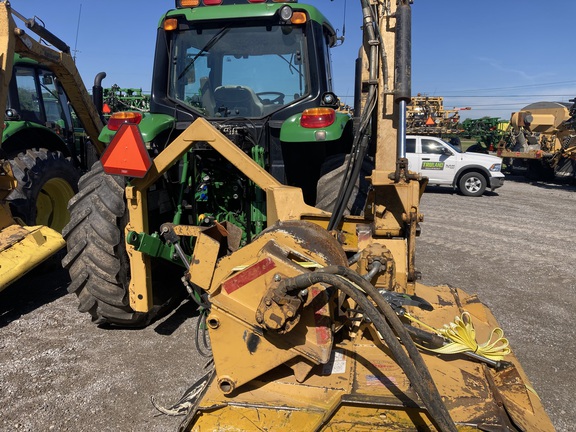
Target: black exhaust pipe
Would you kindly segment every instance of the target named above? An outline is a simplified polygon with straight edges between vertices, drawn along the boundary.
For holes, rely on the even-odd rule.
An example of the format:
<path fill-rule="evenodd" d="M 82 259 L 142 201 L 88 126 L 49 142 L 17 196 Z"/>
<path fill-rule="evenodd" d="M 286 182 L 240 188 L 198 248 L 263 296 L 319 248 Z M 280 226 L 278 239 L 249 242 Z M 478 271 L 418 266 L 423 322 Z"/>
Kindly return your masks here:
<path fill-rule="evenodd" d="M 96 108 L 101 119 L 103 120 L 103 88 L 101 84 L 103 80 L 106 76 L 106 72 L 100 72 L 95 76 L 94 83 L 92 90 L 92 96 L 93 102 Z"/>

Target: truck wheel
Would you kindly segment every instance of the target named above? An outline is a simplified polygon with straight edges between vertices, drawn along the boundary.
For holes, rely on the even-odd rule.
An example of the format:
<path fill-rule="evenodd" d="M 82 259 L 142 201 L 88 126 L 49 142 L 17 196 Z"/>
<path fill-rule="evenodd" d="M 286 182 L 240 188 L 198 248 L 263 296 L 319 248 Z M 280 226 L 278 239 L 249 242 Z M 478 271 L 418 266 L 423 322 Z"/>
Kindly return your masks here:
<path fill-rule="evenodd" d="M 79 193 L 68 203 L 71 217 L 69 224 L 63 229 L 63 235 L 67 243 L 67 254 L 61 263 L 68 269 L 71 279 L 68 291 L 77 294 L 79 301 L 79 311 L 90 313 L 93 322 L 99 325 L 110 324 L 126 327 L 139 327 L 147 325 L 169 302 L 154 307 L 152 311 L 143 313 L 133 311 L 129 305 L 128 288 L 130 280 L 129 258 L 125 250 L 124 229 L 128 220 L 124 196 L 125 178 L 120 176 L 112 176 L 105 173 L 100 162 L 96 162 L 89 173 L 80 178 Z M 155 299 L 155 304 L 160 304 L 161 299 Z"/>
<path fill-rule="evenodd" d="M 486 188 L 487 184 L 486 180 L 483 175 L 476 172 L 468 172 L 461 176 L 459 180 L 458 185 L 460 191 L 463 195 L 476 197 L 481 196 L 484 192 Z"/>
<path fill-rule="evenodd" d="M 14 175 L 18 183 L 16 189 L 12 191 L 8 198 L 13 215 L 19 217 L 28 225 L 44 225 L 61 232 L 64 227 L 69 220 L 69 213 L 67 207 L 68 202 L 77 191 L 77 186 L 79 178 L 79 172 L 70 159 L 64 156 L 61 152 L 44 149 L 29 149 L 24 153 L 20 153 L 10 161 Z"/>

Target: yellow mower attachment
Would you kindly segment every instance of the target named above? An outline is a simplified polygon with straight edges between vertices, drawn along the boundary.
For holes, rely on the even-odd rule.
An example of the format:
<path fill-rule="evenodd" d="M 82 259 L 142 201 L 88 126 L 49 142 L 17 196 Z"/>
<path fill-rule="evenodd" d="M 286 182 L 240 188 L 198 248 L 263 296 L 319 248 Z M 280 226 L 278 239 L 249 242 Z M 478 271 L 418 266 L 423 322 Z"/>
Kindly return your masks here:
<path fill-rule="evenodd" d="M 8 205 L 4 200 L 16 185 L 9 162 L 4 162 L 0 167 L 0 291 L 38 265 L 43 262 L 64 247 L 65 241 L 59 233 L 45 226 L 23 226 L 13 218 Z"/>
<path fill-rule="evenodd" d="M 538 398 L 491 312 L 476 297 L 449 286 L 430 287 L 416 282 L 413 296 L 379 290 L 348 266 L 344 254 L 333 237 L 316 225 L 302 221 L 283 221 L 267 229 L 251 244 L 218 261 L 210 286 L 205 287 L 210 299 L 210 311 L 206 319 L 214 360 L 214 371 L 192 387 L 181 400 L 186 402 L 161 412 L 188 412 L 179 431 L 252 430 L 355 431 L 391 430 L 486 431 L 553 431 L 553 427 Z M 206 250 L 191 260 L 205 270 L 212 264 L 202 260 Z M 427 350 L 416 351 L 411 338 L 422 348 Z M 405 302 L 396 312 L 390 308 Z M 446 348 L 437 351 L 437 341 Z M 410 325 L 403 315 L 410 315 Z"/>

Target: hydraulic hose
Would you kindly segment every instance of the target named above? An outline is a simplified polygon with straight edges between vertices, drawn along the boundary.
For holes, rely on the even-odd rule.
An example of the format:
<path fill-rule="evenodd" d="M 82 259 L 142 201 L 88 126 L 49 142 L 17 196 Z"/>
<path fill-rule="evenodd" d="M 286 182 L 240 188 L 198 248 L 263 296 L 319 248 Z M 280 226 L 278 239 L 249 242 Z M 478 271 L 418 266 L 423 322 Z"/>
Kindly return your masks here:
<path fill-rule="evenodd" d="M 346 170 L 328 226 L 328 230 L 332 230 L 338 227 L 343 216 L 347 205 L 358 177 L 368 148 L 369 140 L 367 129 L 370 123 L 371 115 L 377 102 L 376 90 L 373 85 L 369 91 L 367 107 L 362 116 L 359 130 L 355 136 Z"/>
<path fill-rule="evenodd" d="M 444 404 L 431 376 L 428 369 L 410 335 L 402 322 L 388 303 L 384 298 L 372 284 L 357 273 L 346 267 L 340 266 L 330 266 L 317 270 L 317 272 L 324 272 L 341 276 L 346 278 L 361 288 L 376 304 L 398 336 L 406 348 L 410 357 L 420 374 L 422 379 L 427 383 L 427 390 L 432 396 L 432 400 L 444 424 L 451 427 L 447 430 L 455 431 L 456 428 L 447 409 Z"/>
<path fill-rule="evenodd" d="M 281 281 L 278 287 L 281 291 L 288 294 L 301 290 L 317 283 L 325 283 L 337 288 L 350 297 L 361 307 L 366 317 L 370 319 L 415 389 L 431 416 L 436 426 L 440 431 L 453 432 L 457 430 L 426 367 L 409 335 L 404 328 L 402 323 L 387 303 L 378 293 L 376 289 L 359 275 L 342 266 L 331 266 L 314 272 L 302 274 L 295 277 Z M 388 314 L 384 313 L 385 319 L 368 298 L 356 287 L 358 286 L 365 290 L 368 295 L 374 299 L 381 310 L 388 310 L 394 318 L 392 320 L 388 319 Z M 391 323 L 407 348 L 409 355 L 407 355 L 391 328 Z M 398 326 L 400 331 L 396 330 Z"/>
<path fill-rule="evenodd" d="M 207 309 L 202 309 L 199 311 L 199 315 L 197 319 L 197 324 L 195 330 L 195 346 L 199 354 L 203 357 L 208 358 L 212 358 L 211 350 L 206 334 L 207 331 L 206 326 Z"/>
<path fill-rule="evenodd" d="M 356 132 L 344 178 L 340 188 L 332 214 L 328 226 L 328 230 L 332 230 L 337 228 L 341 221 L 356 182 L 359 177 L 361 168 L 368 149 L 370 138 L 368 128 L 378 99 L 377 90 L 379 45 L 372 42 L 369 52 L 369 81 L 370 86 L 366 104 L 360 116 L 360 123 Z M 369 41 L 377 41 L 372 8 L 367 0 L 361 0 L 364 25 Z"/>
<path fill-rule="evenodd" d="M 347 169 L 347 173 L 338 197 L 338 203 L 329 222 L 328 231 L 337 228 L 343 216 L 355 186 L 356 181 L 359 177 L 365 155 L 368 147 L 369 139 L 368 135 L 362 135 L 360 145 L 358 150 L 354 156 L 354 160 L 350 159 L 351 167 L 349 165 Z"/>

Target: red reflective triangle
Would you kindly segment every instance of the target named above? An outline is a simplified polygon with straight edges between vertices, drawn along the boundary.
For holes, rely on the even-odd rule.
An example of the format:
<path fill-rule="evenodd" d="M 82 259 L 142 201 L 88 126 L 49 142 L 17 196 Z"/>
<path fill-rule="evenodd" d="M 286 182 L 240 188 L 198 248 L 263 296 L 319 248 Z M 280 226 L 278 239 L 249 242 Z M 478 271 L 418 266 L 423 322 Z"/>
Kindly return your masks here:
<path fill-rule="evenodd" d="M 145 175 L 151 166 L 152 162 L 146 148 L 141 134 L 137 125 L 127 123 L 121 125 L 109 146 L 106 149 L 101 158 L 101 160 L 105 173 L 141 178 Z"/>
<path fill-rule="evenodd" d="M 428 117 L 428 118 L 425 123 L 425 125 L 429 126 L 434 125 L 435 125 L 435 121 L 431 118 L 433 117 Z"/>

